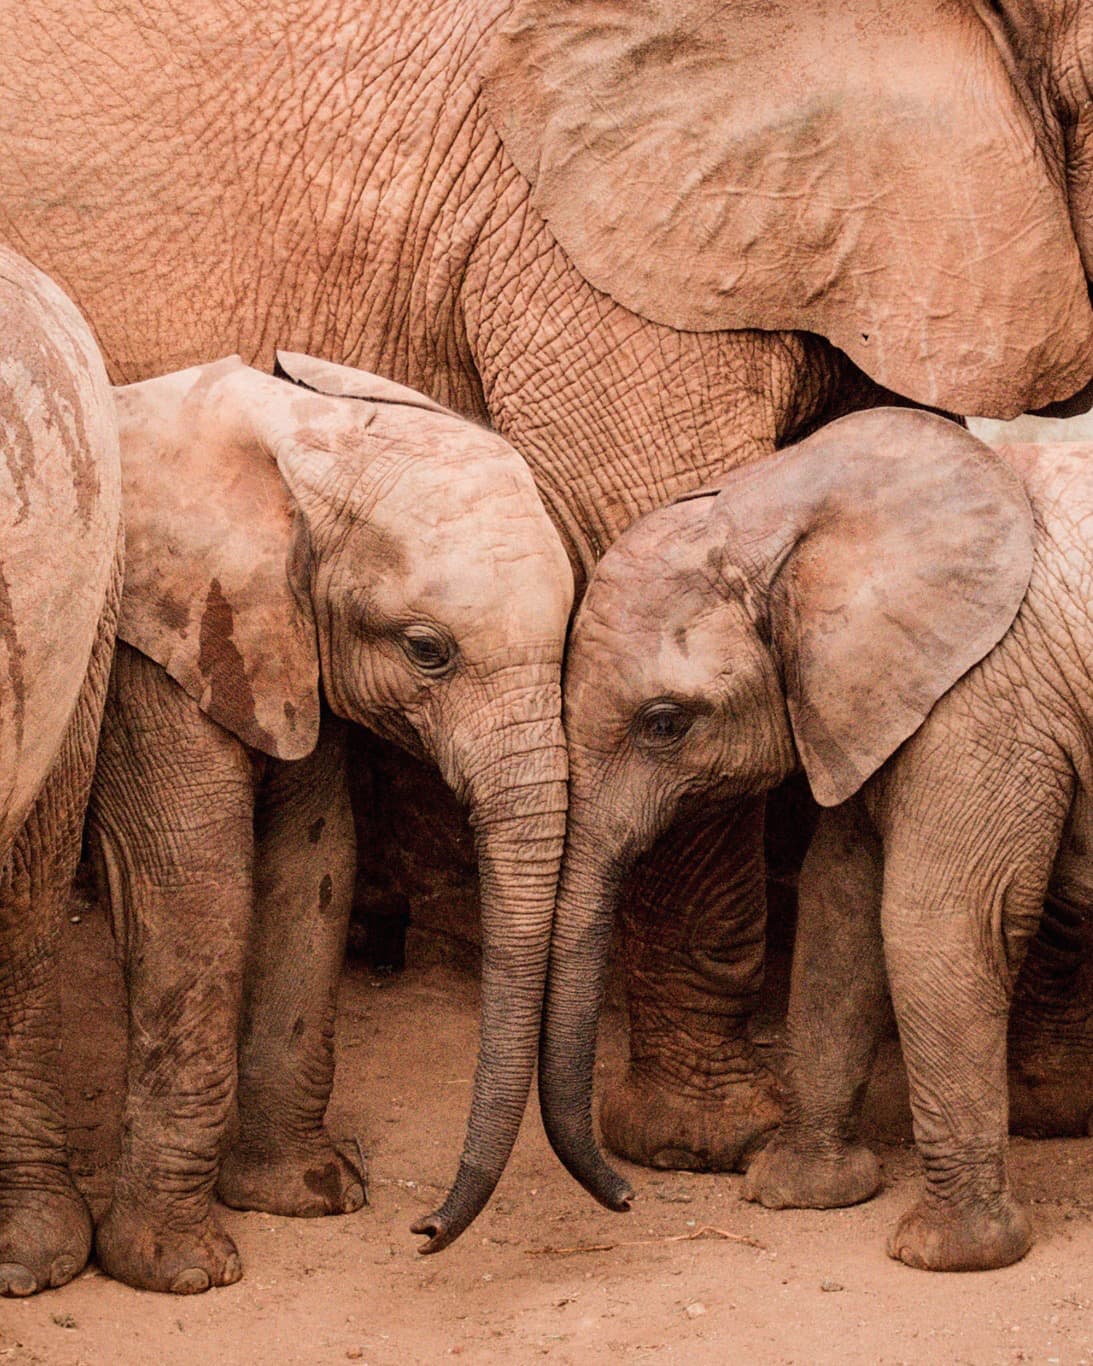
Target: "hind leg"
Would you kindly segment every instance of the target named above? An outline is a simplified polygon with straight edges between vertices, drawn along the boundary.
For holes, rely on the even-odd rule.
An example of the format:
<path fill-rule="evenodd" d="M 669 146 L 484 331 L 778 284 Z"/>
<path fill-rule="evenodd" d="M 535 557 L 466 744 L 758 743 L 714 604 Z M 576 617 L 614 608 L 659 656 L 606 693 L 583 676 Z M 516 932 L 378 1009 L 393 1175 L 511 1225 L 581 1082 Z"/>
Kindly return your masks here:
<path fill-rule="evenodd" d="M 56 972 L 59 933 L 75 874 L 114 637 L 115 615 L 112 606 L 103 618 L 85 682 L 60 753 L 0 875 L 0 1133 L 0 1295 L 22 1296 L 70 1281 L 85 1266 L 91 1246 L 91 1220 L 87 1206 L 72 1181 L 68 1166 L 62 1073 L 60 1005 Z"/>
<path fill-rule="evenodd" d="M 1021 1258 L 1031 1244 L 1031 1224 L 1011 1189 L 1008 1167 L 1007 1023 L 1015 978 L 1039 922 L 1050 869 L 1070 801 L 1066 774 L 1031 746 L 969 746 L 962 756 L 943 742 L 924 754 L 920 767 L 913 758 L 903 760 L 911 780 L 903 784 L 886 832 L 882 929 L 891 990 L 907 1068 L 916 1142 L 925 1167 L 925 1194 L 899 1221 L 887 1245 L 890 1255 L 914 1267 L 935 1270 L 979 1270 L 1005 1266 Z"/>
<path fill-rule="evenodd" d="M 1055 866 L 1039 929 L 1031 944 L 1016 986 L 1009 1031 L 1011 1131 L 1032 1137 L 1093 1135 L 1093 857 L 1093 803 L 1079 791 Z"/>

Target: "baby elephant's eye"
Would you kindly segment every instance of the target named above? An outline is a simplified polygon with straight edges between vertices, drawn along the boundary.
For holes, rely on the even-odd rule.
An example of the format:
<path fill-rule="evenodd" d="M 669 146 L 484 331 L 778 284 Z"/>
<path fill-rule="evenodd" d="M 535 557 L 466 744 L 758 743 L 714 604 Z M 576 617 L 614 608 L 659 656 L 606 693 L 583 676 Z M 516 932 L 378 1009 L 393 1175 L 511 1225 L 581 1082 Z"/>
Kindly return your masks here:
<path fill-rule="evenodd" d="M 408 658 L 420 669 L 431 674 L 440 674 L 446 671 L 454 658 L 454 645 L 441 632 L 430 626 L 417 625 L 406 628 L 401 634 L 401 645 Z"/>
<path fill-rule="evenodd" d="M 668 701 L 658 701 L 647 705 L 636 717 L 636 734 L 640 742 L 649 747 L 664 748 L 679 740 L 690 728 L 694 719 L 693 713 L 679 703 Z"/>

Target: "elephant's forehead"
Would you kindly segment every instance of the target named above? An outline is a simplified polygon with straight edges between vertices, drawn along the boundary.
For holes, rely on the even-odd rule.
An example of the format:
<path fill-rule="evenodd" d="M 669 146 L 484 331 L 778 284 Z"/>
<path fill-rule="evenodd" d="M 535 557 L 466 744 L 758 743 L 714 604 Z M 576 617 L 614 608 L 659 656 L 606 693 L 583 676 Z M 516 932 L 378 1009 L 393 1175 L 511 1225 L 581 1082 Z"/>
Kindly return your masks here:
<path fill-rule="evenodd" d="M 622 598 L 605 597 L 592 613 L 583 613 L 574 634 L 567 669 L 566 703 L 574 710 L 629 712 L 645 701 L 661 695 L 702 695 L 725 668 L 730 625 L 726 620 L 726 606 L 696 584 L 681 583 L 672 591 L 650 598 L 628 593 Z"/>
<path fill-rule="evenodd" d="M 453 623 L 460 623 L 465 634 L 504 634 L 510 637 L 551 638 L 562 644 L 569 618 L 569 596 L 550 562 L 541 554 L 530 555 L 515 549 L 485 554 L 454 552 L 440 555 L 411 574 L 406 586 L 408 599 Z"/>
<path fill-rule="evenodd" d="M 463 458 L 453 451 L 446 459 L 396 459 L 372 476 L 374 483 L 367 496 L 361 521 L 410 546 L 419 546 L 422 552 L 415 559 L 472 556 L 483 561 L 564 557 L 562 545 L 543 507 L 529 473 L 511 451 L 503 457 L 482 450 Z"/>
<path fill-rule="evenodd" d="M 710 577 L 701 567 L 682 562 L 663 546 L 647 551 L 637 545 L 616 547 L 606 555 L 589 585 L 575 632 L 575 640 L 586 641 L 589 649 L 604 654 L 627 654 L 637 650 L 646 652 L 663 643 L 683 638 L 708 609 L 711 597 Z"/>
<path fill-rule="evenodd" d="M 455 511 L 438 500 L 430 507 L 424 500 L 404 509 L 390 508 L 350 533 L 345 560 L 357 575 L 365 577 L 376 604 L 392 615 L 417 615 L 434 618 L 451 628 L 464 646 L 476 635 L 498 640 L 556 641 L 560 652 L 572 604 L 572 576 L 564 551 L 545 515 L 516 506 L 503 517 L 493 516 L 495 509 L 470 506 Z"/>

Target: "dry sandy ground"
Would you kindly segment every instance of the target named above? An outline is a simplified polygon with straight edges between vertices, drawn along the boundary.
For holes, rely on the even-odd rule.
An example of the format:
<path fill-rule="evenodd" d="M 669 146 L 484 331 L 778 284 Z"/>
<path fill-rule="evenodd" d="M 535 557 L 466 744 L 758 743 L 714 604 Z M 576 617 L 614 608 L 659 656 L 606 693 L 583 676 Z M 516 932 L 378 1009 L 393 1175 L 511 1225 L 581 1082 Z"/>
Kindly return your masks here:
<path fill-rule="evenodd" d="M 474 1363 L 558 1362 L 799 1363 L 986 1363 L 1023 1361 L 1093 1366 L 1093 1140 L 1013 1144 L 1017 1181 L 1034 1214 L 1038 1242 L 1024 1263 L 1000 1272 L 944 1277 L 911 1271 L 885 1258 L 884 1234 L 916 1189 L 916 1157 L 908 1145 L 883 1148 L 888 1187 L 877 1200 L 854 1210 L 772 1213 L 740 1201 L 740 1178 L 631 1171 L 641 1197 L 629 1215 L 611 1215 L 592 1203 L 554 1162 L 534 1113 L 525 1124 L 513 1162 L 490 1208 L 459 1243 L 437 1257 L 419 1258 L 407 1225 L 438 1200 L 454 1170 L 468 1099 L 476 1041 L 476 987 L 470 977 L 437 965 L 383 981 L 358 968 L 347 969 L 342 994 L 338 1081 L 329 1123 L 335 1137 L 358 1138 L 369 1157 L 371 1206 L 353 1217 L 308 1221 L 223 1211 L 246 1265 L 242 1283 L 187 1300 L 135 1292 L 90 1269 L 71 1285 L 28 1301 L 0 1301 L 0 1362 L 181 1366 L 364 1362 L 379 1366 L 459 1358 Z M 115 1140 L 123 1043 L 119 983 L 102 917 L 94 911 L 67 930 L 68 1054 L 76 1170 L 95 1206 L 102 1206 Z M 621 1031 L 616 1017 L 605 1028 L 604 1058 L 618 1057 Z"/>

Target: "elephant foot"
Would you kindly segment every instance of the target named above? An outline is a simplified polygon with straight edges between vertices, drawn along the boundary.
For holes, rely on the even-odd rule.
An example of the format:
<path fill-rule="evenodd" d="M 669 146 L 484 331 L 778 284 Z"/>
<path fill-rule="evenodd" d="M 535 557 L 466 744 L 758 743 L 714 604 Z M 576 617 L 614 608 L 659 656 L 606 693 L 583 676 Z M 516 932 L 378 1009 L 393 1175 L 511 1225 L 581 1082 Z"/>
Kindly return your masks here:
<path fill-rule="evenodd" d="M 755 1157 L 748 1169 L 743 1188 L 743 1198 L 773 1209 L 796 1208 L 838 1208 L 863 1202 L 874 1196 L 881 1186 L 881 1169 L 877 1157 L 864 1145 L 848 1144 L 820 1152 L 803 1150 L 794 1145 L 787 1135 L 780 1133 Z"/>
<path fill-rule="evenodd" d="M 964 1204 L 947 1208 L 927 1198 L 919 1202 L 901 1218 L 887 1244 L 888 1255 L 918 1269 L 941 1271 L 967 1271 L 997 1269 L 1021 1260 L 1033 1243 L 1028 1216 L 1011 1197 L 1005 1196 L 989 1208 Z"/>
<path fill-rule="evenodd" d="M 766 1143 L 783 1118 L 779 1088 L 773 1074 L 762 1067 L 700 1097 L 672 1090 L 631 1064 L 623 1076 L 607 1084 L 600 1104 L 599 1121 L 603 1141 L 612 1151 L 631 1162 L 655 1168 L 700 1171 L 743 1171 L 755 1153 Z"/>
<path fill-rule="evenodd" d="M 110 1276 L 136 1288 L 176 1294 L 193 1294 L 237 1282 L 242 1274 L 242 1264 L 233 1240 L 222 1230 L 211 1211 L 199 1224 L 179 1227 L 144 1204 L 126 1200 L 116 1195 L 96 1230 L 95 1245 L 98 1262 Z"/>
<path fill-rule="evenodd" d="M 238 1142 L 222 1163 L 217 1194 L 225 1204 L 235 1209 L 252 1210 L 293 1217 L 314 1217 L 353 1213 L 366 1203 L 364 1173 L 338 1151 L 324 1135 L 309 1143 L 271 1153 L 253 1150 Z"/>
<path fill-rule="evenodd" d="M 83 1270 L 90 1254 L 92 1235 L 91 1217 L 86 1204 L 65 1173 L 60 1188 L 46 1190 L 36 1187 L 5 1189 L 0 1195 L 0 1296 L 21 1297 L 64 1285 Z"/>

